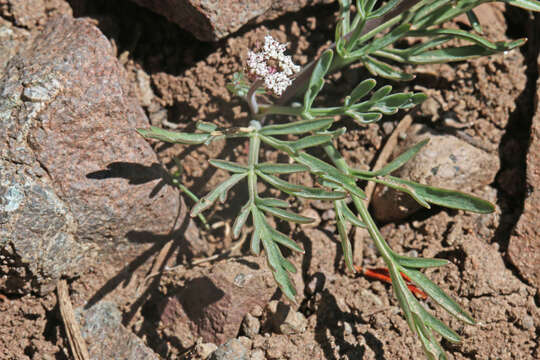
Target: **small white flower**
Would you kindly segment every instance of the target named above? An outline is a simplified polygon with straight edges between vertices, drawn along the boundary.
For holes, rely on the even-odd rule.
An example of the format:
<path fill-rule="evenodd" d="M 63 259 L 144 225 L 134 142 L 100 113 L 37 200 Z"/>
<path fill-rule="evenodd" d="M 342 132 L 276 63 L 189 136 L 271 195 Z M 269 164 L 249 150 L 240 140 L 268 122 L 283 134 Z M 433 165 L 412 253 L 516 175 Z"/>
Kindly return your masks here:
<path fill-rule="evenodd" d="M 279 97 L 292 82 L 291 77 L 300 70 L 300 66 L 294 64 L 290 56 L 284 54 L 286 48 L 286 44 L 281 44 L 269 35 L 267 35 L 261 51 L 256 53 L 251 51 L 248 52 L 247 64 L 249 75 L 253 78 L 258 78 L 263 80 L 266 89 Z"/>

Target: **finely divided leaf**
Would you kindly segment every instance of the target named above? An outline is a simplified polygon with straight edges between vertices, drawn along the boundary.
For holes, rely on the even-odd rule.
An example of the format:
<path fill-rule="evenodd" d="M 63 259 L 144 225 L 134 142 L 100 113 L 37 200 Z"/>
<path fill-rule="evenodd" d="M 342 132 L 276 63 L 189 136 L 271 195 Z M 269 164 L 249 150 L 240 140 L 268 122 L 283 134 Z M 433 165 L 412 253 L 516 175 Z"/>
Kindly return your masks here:
<path fill-rule="evenodd" d="M 190 214 L 192 218 L 200 213 L 209 207 L 224 193 L 225 193 L 237 183 L 248 175 L 246 174 L 234 174 L 226 180 L 220 184 L 213 190 L 204 197 L 199 200 L 192 209 Z"/>
<path fill-rule="evenodd" d="M 451 298 L 441 289 L 421 272 L 417 270 L 404 268 L 402 271 L 411 279 L 411 281 L 421 289 L 437 303 L 447 311 L 454 316 L 465 323 L 473 325 L 475 323 L 473 318 L 465 311 Z"/>

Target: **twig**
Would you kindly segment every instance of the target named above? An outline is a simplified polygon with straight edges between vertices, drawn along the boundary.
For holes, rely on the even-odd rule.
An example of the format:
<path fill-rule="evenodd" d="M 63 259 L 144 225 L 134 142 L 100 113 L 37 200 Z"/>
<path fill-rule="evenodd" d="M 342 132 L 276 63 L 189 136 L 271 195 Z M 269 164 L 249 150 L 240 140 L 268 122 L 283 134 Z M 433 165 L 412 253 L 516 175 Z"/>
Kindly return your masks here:
<path fill-rule="evenodd" d="M 75 360 L 88 360 L 90 359 L 86 344 L 82 337 L 79 325 L 76 320 L 71 302 L 69 296 L 67 284 L 66 280 L 59 280 L 57 283 L 57 287 L 58 301 L 61 315 L 63 320 L 71 351 Z"/>

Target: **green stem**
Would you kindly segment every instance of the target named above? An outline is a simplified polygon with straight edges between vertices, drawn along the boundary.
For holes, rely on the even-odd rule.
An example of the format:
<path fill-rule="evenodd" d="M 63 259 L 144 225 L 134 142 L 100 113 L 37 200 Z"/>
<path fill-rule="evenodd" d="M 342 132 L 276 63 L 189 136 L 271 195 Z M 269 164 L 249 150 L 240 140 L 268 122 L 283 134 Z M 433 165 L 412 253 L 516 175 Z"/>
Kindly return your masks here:
<path fill-rule="evenodd" d="M 254 133 L 250 138 L 249 149 L 249 153 L 248 164 L 249 168 L 248 177 L 248 187 L 250 202 L 253 205 L 257 196 L 257 177 L 255 171 L 255 167 L 258 163 L 260 144 L 261 140 L 258 134 Z"/>
<path fill-rule="evenodd" d="M 173 183 L 180 191 L 184 193 L 196 203 L 199 201 L 199 198 L 184 185 L 180 183 L 177 179 L 172 179 Z M 198 217 L 204 226 L 206 230 L 210 229 L 209 225 L 204 215 L 200 214 L 199 213 L 197 217 Z"/>
<path fill-rule="evenodd" d="M 366 225 L 368 231 L 386 264 L 394 264 L 395 260 L 393 256 L 393 252 L 387 244 L 375 223 L 363 201 L 358 197 L 354 195 L 351 195 L 356 208 L 360 216 Z M 329 143 L 324 146 L 325 151 L 337 168 L 347 175 L 351 175 L 350 169 L 345 160 L 334 146 L 335 145 Z"/>

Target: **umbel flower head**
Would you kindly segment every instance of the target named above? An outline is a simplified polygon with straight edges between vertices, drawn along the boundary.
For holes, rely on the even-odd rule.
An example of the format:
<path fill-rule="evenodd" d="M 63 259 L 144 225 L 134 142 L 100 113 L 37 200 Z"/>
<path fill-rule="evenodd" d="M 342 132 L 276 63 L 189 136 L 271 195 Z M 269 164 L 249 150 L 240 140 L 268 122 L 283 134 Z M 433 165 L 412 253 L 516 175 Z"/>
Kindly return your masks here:
<path fill-rule="evenodd" d="M 248 51 L 247 65 L 250 78 L 263 80 L 266 89 L 279 97 L 284 92 L 287 87 L 291 85 L 293 75 L 299 71 L 300 67 L 293 62 L 290 56 L 284 54 L 286 48 L 286 44 L 282 44 L 274 39 L 270 35 L 266 35 L 264 45 L 259 52 Z"/>

